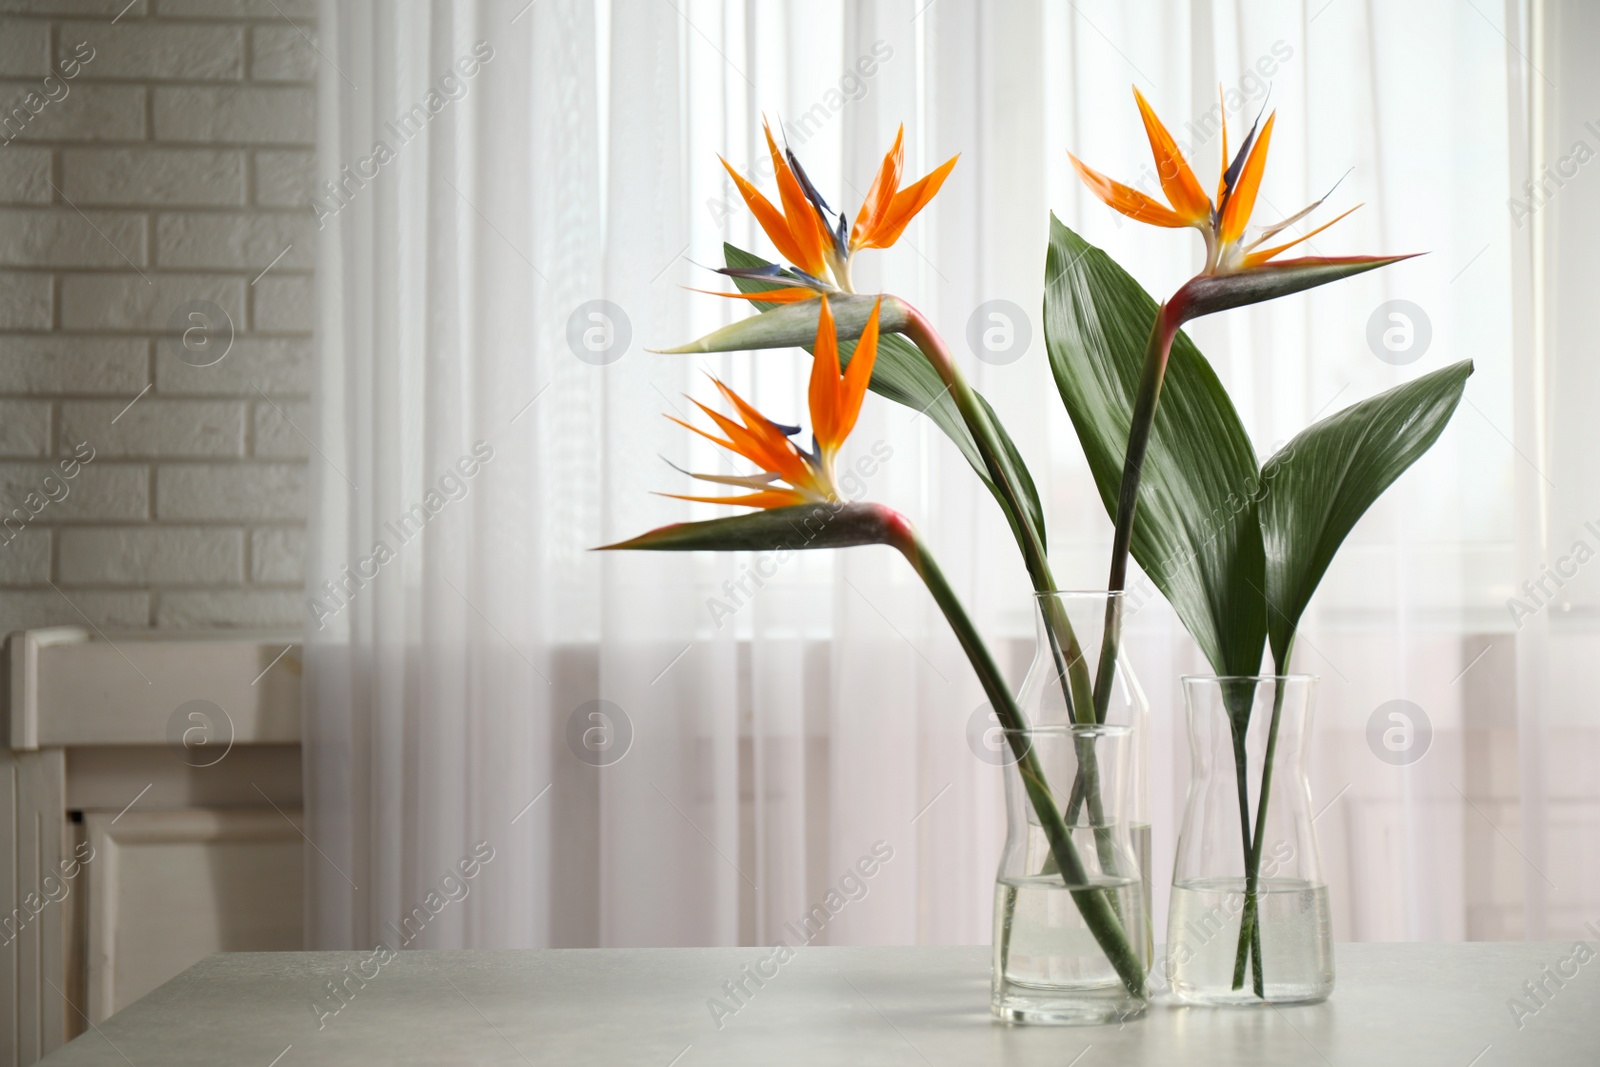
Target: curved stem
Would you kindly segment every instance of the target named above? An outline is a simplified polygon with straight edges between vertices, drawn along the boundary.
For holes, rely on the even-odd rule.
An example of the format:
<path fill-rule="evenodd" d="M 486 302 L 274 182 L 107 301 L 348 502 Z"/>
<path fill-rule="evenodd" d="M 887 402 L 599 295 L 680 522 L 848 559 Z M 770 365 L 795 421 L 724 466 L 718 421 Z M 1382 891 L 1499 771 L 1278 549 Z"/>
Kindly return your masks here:
<path fill-rule="evenodd" d="M 1038 593 L 1057 591 L 1045 551 L 1028 516 L 1020 490 L 1001 461 L 997 434 L 983 406 L 959 370 L 946 344 L 921 312 L 907 304 L 907 322 L 902 331 L 908 340 L 917 346 L 945 384 L 983 460 L 990 479 L 998 491 L 1020 547 L 1031 582 Z M 1047 629 L 1059 675 L 1065 679 L 1065 696 L 1075 722 L 1094 723 L 1092 682 L 1077 639 L 1061 605 L 1046 597 L 1041 602 L 1046 615 Z"/>
<path fill-rule="evenodd" d="M 1128 559 L 1142 471 L 1172 345 L 1183 316 L 1183 301 L 1180 294 L 1159 308 L 1148 343 L 1131 419 L 1116 513 L 1108 589 L 1118 591 L 1125 590 Z M 1110 597 L 1107 603 L 1104 629 L 1094 686 L 1095 721 L 1104 722 L 1109 701 L 1120 636 L 1123 597 Z"/>
<path fill-rule="evenodd" d="M 1062 877 L 1091 933 L 1131 995 L 1145 998 L 1145 968 L 1126 933 L 1110 890 L 1088 886 L 1088 875 L 1025 732 L 1028 724 L 984 642 L 928 550 L 909 523 L 900 520 L 889 541 L 916 570 L 946 618 L 973 667 L 991 705 L 1003 725 L 1017 760 L 1017 768 Z"/>
<path fill-rule="evenodd" d="M 1023 504 L 1021 493 L 1000 458 L 998 434 L 989 415 L 958 368 L 948 348 L 923 314 L 908 305 L 905 336 L 914 343 L 944 381 L 980 452 L 992 482 L 996 485 L 1024 556 L 1025 564 L 1037 593 L 1054 593 L 1056 589 L 1046 554 Z M 1062 604 L 1054 596 L 1039 598 L 1050 650 L 1072 720 L 1085 724 L 1105 721 L 1104 707 L 1097 700 L 1085 657 Z M 1070 807 L 1069 823 L 1075 821 L 1082 802 L 1087 801 L 1092 822 L 1102 826 L 1103 809 L 1095 755 L 1091 749 L 1078 772 Z M 1104 870 L 1118 870 L 1122 866 L 1108 831 L 1096 831 L 1097 853 Z"/>
<path fill-rule="evenodd" d="M 1044 548 L 1024 506 L 1021 493 L 1001 459 L 997 432 L 988 414 L 958 368 L 946 344 L 923 314 L 908 305 L 904 335 L 915 344 L 944 382 L 977 447 L 1014 530 L 1029 575 L 1037 593 L 1057 592 Z M 1046 595 L 1039 599 L 1052 655 L 1071 717 L 1078 723 L 1104 722 L 1104 712 L 1097 712 L 1094 687 L 1084 655 L 1063 606 L 1056 597 Z M 1078 771 L 1083 788 L 1074 783 L 1073 809 L 1075 819 L 1079 803 L 1086 799 L 1092 820 L 1098 825 L 1103 819 L 1096 761 L 1092 752 Z M 1121 869 L 1108 832 L 1096 831 L 1097 853 L 1105 870 Z M 1113 919 L 1117 919 L 1115 900 L 1107 896 Z M 1059 855 L 1055 856 L 1059 869 L 1067 873 Z"/>

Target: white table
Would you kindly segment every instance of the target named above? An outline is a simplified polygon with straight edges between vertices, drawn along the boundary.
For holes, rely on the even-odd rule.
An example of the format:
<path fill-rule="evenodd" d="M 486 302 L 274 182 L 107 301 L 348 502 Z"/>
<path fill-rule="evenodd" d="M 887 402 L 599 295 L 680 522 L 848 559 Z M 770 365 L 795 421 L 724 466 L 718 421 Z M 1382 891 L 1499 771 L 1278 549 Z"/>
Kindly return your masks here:
<path fill-rule="evenodd" d="M 579 950 L 403 953 L 368 983 L 319 1031 L 313 1002 L 332 1003 L 324 983 L 365 958 L 365 953 L 255 953 L 212 956 L 42 1061 L 52 1067 L 83 1064 L 126 1066 L 365 1064 L 578 1064 L 695 1067 L 711 1064 L 963 1065 L 993 1063 L 1091 1067 L 1113 1064 L 1160 1064 L 1164 1067 L 1265 1064 L 1479 1067 L 1600 1063 L 1600 957 L 1582 965 L 1519 1030 L 1506 1002 L 1571 953 L 1570 943 L 1338 945 L 1338 984 L 1331 1001 L 1310 1007 L 1231 1010 L 1154 1007 L 1145 1018 L 1122 1027 L 1068 1028 L 998 1026 L 989 1017 L 987 948 L 804 948 L 718 1030 L 705 1003 L 746 965 L 769 953 L 758 949 Z"/>

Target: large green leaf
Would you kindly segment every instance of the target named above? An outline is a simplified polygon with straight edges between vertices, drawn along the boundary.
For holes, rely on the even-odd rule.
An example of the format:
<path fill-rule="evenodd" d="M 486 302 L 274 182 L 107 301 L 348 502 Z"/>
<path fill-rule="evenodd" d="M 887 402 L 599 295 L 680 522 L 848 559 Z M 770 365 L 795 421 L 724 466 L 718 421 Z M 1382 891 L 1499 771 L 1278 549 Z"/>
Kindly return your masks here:
<path fill-rule="evenodd" d="M 1257 515 L 1258 465 L 1247 434 L 1213 369 L 1182 331 L 1174 342 L 1144 464 L 1132 539 L 1132 555 L 1170 603 L 1219 675 L 1252 675 L 1258 673 L 1266 636 L 1265 561 Z M 1052 370 L 1108 513 L 1114 518 L 1137 386 L 1158 304 L 1108 256 L 1052 217 L 1044 302 L 1044 330 Z"/>
<path fill-rule="evenodd" d="M 989 476 L 983 457 L 944 381 L 916 346 L 898 333 L 907 319 L 903 302 L 887 294 L 883 299 L 879 348 L 870 385 L 872 391 L 927 416 L 948 436 L 998 501 L 1020 543 L 1023 537 L 1007 507 L 1005 496 Z M 762 313 L 718 330 L 695 342 L 668 352 L 703 352 L 780 347 L 803 347 L 809 352 L 815 337 L 819 305 L 811 301 L 785 305 L 754 303 Z M 993 425 L 1001 451 L 999 460 L 1018 488 L 1025 515 L 1041 547 L 1047 544 L 1043 511 L 1035 484 L 1017 448 L 982 395 L 977 396 Z M 858 335 L 876 298 L 856 294 L 829 297 L 841 339 L 839 347 L 841 366 L 848 366 Z M 767 260 L 729 244 L 723 245 L 728 268 L 755 271 L 772 265 Z M 758 293 L 784 284 L 739 277 L 733 280 L 744 293 Z"/>
<path fill-rule="evenodd" d="M 1265 590 L 1270 609 L 1268 623 L 1269 641 L 1280 672 L 1286 670 L 1289 650 L 1299 620 L 1338 548 L 1360 517 L 1383 492 L 1435 442 L 1456 409 L 1473 366 L 1465 360 L 1389 390 L 1343 410 L 1307 428 L 1267 462 L 1264 468 L 1260 515 L 1266 557 Z"/>

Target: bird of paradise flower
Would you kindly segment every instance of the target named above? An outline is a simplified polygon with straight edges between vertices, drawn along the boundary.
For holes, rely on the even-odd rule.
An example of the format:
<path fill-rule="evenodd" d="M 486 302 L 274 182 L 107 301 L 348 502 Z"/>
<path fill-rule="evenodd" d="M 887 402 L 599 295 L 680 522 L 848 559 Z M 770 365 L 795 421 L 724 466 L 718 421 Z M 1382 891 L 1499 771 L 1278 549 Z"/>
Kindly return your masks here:
<path fill-rule="evenodd" d="M 721 160 L 749 209 L 778 251 L 792 266 L 785 268 L 775 265 L 766 270 L 721 269 L 719 273 L 765 281 L 785 281 L 793 284 L 755 294 L 733 293 L 713 294 L 772 303 L 789 303 L 814 299 L 827 293 L 854 293 L 850 270 L 854 254 L 864 249 L 886 249 L 895 244 L 911 221 L 932 201 L 958 160 L 954 156 L 920 179 L 903 188 L 900 184 L 904 164 L 903 129 L 901 125 L 855 218 L 847 232 L 845 214 L 832 210 L 817 190 L 791 149 L 780 152 L 768 125 L 762 125 L 777 181 L 781 208 L 774 205 L 725 159 Z"/>

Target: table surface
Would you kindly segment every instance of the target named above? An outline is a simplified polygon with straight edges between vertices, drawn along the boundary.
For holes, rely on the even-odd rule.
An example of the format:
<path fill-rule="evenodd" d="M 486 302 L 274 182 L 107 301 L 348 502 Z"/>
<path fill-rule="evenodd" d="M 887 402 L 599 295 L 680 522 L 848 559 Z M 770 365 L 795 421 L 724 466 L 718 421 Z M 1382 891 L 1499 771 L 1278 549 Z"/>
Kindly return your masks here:
<path fill-rule="evenodd" d="M 369 952 L 246 953 L 211 956 L 44 1060 L 49 1066 L 222 1064 L 291 1067 L 308 1064 L 634 1064 L 658 1067 L 740 1064 L 961 1065 L 987 1063 L 1051 1065 L 1160 1064 L 1164 1067 L 1261 1064 L 1406 1065 L 1594 1064 L 1600 1061 L 1600 957 L 1575 958 L 1573 943 L 1403 943 L 1337 945 L 1335 993 L 1323 1005 L 1238 1009 L 1181 1008 L 1158 1003 L 1142 1020 L 1094 1028 L 1002 1025 L 990 1018 L 988 948 L 802 948 L 719 1027 L 707 1000 L 725 997 L 723 983 L 772 953 L 762 949 L 625 949 L 453 952 L 408 950 L 382 966 L 368 961 L 360 980 Z M 334 1000 L 327 982 L 342 980 L 355 992 Z M 1523 983 L 1545 981 L 1542 1002 L 1530 999 Z M 1530 1009 L 1517 1018 L 1509 1005 L 1514 997 Z"/>

